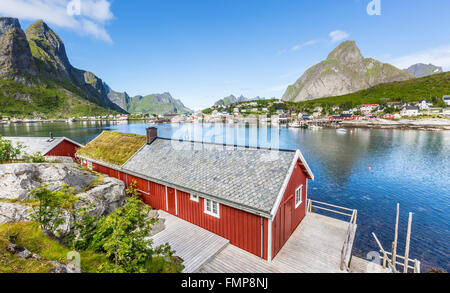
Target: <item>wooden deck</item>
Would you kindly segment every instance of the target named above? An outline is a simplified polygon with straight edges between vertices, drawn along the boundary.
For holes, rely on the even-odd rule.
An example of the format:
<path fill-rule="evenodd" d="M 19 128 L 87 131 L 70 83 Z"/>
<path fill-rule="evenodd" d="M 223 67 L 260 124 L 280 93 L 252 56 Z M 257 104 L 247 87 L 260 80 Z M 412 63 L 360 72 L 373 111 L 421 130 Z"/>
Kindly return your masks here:
<path fill-rule="evenodd" d="M 200 273 L 336 273 L 340 272 L 341 253 L 348 228 L 348 222 L 343 221 L 313 213 L 308 213 L 305 218 L 271 263 L 268 262 L 233 245 L 229 245 L 224 249 L 213 259 L 201 267 L 197 272 Z"/>
<path fill-rule="evenodd" d="M 196 271 L 204 264 L 216 256 L 222 249 L 228 245 L 230 241 L 206 230 L 172 215 L 160 210 L 158 212 L 161 218 L 165 218 L 165 229 L 152 237 L 155 245 L 160 245 L 165 243 L 169 243 L 172 249 L 176 251 L 175 255 L 181 257 L 184 261 L 184 273 L 191 273 Z"/>

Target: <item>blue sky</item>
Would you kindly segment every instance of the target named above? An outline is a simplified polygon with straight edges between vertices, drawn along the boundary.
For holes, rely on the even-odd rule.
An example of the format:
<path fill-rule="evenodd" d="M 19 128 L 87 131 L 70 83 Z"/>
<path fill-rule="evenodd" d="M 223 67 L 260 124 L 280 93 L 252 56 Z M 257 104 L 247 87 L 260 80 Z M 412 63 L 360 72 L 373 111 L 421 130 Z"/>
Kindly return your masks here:
<path fill-rule="evenodd" d="M 371 57 L 403 67 L 419 62 L 431 62 L 450 70 L 450 0 L 381 0 L 381 16 L 369 16 L 365 10 L 370 0 L 301 1 L 297 0 L 118 0 L 80 0 L 82 5 L 81 15 L 68 16 L 65 7 L 70 0 L 2 0 L 0 4 L 0 15 L 18 16 L 24 29 L 35 19 L 43 18 L 64 40 L 72 64 L 76 67 L 94 72 L 117 91 L 126 91 L 131 95 L 167 92 L 180 99 L 189 107 L 197 109 L 208 107 L 218 99 L 231 94 L 248 96 L 281 97 L 287 85 L 292 84 L 309 67 L 326 58 L 329 52 L 344 39 L 356 40 L 364 56 Z"/>

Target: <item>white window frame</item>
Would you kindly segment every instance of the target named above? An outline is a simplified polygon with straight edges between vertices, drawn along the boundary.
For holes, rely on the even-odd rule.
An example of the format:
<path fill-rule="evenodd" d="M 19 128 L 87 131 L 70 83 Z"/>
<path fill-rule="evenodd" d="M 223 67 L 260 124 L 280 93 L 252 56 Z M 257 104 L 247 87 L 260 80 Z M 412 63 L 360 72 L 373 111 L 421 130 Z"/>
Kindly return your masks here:
<path fill-rule="evenodd" d="M 296 189 L 295 194 L 295 208 L 297 208 L 303 203 L 302 198 L 303 185 L 301 185 Z M 300 195 L 298 203 L 297 201 L 297 194 L 299 190 L 300 191 Z"/>
<path fill-rule="evenodd" d="M 91 161 L 87 161 L 87 167 L 88 169 L 93 170 L 93 163 Z"/>
<path fill-rule="evenodd" d="M 218 202 L 211 200 L 208 199 L 204 199 L 204 213 L 217 218 L 220 218 L 220 204 Z M 217 213 L 214 213 L 213 210 L 213 205 L 216 204 L 217 206 Z M 208 210 L 208 202 L 211 202 L 211 210 Z"/>
<path fill-rule="evenodd" d="M 199 201 L 199 196 L 191 193 L 190 196 L 190 200 L 198 203 Z"/>

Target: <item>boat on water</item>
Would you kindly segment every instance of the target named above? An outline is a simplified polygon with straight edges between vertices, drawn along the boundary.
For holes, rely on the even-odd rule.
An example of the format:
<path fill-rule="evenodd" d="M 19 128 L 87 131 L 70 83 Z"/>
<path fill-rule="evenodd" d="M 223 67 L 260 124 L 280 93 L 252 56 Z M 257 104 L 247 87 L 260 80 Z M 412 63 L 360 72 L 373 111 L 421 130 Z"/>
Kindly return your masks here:
<path fill-rule="evenodd" d="M 343 128 L 339 128 L 338 130 L 337 128 L 337 133 L 339 133 L 343 134 L 347 133 L 347 130 Z"/>
<path fill-rule="evenodd" d="M 316 125 L 312 125 L 308 127 L 312 130 L 319 130 L 324 128 L 321 126 Z"/>
<path fill-rule="evenodd" d="M 301 124 L 297 121 L 294 122 L 287 125 L 289 126 L 287 127 L 292 128 L 300 128 L 301 126 Z"/>

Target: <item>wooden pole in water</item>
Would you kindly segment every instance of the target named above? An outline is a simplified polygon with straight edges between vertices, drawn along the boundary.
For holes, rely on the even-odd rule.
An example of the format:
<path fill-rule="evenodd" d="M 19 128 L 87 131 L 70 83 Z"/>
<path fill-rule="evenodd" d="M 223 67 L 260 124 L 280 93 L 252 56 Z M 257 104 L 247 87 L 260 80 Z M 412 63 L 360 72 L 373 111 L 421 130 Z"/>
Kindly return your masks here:
<path fill-rule="evenodd" d="M 412 218 L 412 214 L 410 211 L 409 215 L 408 226 L 406 242 L 405 254 L 404 265 L 404 273 L 407 273 L 408 271 L 409 256 L 410 242 L 411 230 Z"/>
<path fill-rule="evenodd" d="M 396 217 L 395 232 L 394 241 L 392 247 L 392 262 L 394 267 L 396 267 L 397 246 L 398 236 L 399 215 L 399 203 L 397 203 L 397 212 Z"/>

